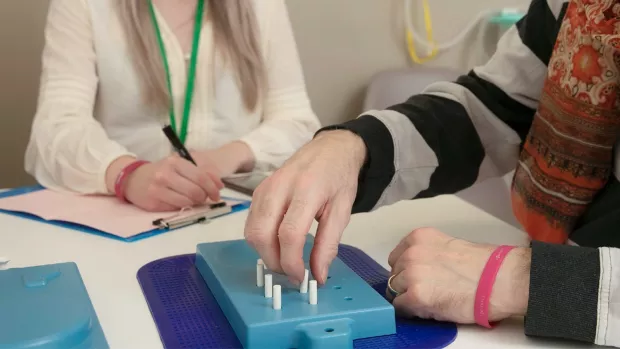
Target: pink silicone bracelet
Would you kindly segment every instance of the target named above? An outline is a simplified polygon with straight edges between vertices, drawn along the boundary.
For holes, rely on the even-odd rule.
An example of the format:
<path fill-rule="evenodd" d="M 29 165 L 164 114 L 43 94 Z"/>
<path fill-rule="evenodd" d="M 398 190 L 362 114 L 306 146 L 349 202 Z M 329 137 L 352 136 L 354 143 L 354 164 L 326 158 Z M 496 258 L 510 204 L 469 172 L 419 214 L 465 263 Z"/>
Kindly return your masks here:
<path fill-rule="evenodd" d="M 477 287 L 474 306 L 474 317 L 477 324 L 487 328 L 491 328 L 495 325 L 490 324 L 488 311 L 490 298 L 496 277 L 503 262 L 508 253 L 515 247 L 513 246 L 500 246 L 494 250 L 484 268 Z"/>
<path fill-rule="evenodd" d="M 136 170 L 140 167 L 150 162 L 139 160 L 133 162 L 121 170 L 116 179 L 115 184 L 115 194 L 118 199 L 124 202 L 127 201 L 125 196 L 124 183 L 127 177 Z"/>

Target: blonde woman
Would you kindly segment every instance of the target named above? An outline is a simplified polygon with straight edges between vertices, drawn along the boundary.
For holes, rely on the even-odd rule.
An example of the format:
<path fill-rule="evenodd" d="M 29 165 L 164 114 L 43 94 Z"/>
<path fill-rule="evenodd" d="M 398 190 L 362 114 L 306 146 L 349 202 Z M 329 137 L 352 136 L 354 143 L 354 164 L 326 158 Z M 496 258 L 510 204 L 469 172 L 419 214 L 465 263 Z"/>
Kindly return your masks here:
<path fill-rule="evenodd" d="M 83 194 L 110 194 L 150 211 L 172 210 L 219 198 L 222 177 L 235 173 L 277 168 L 302 145 L 308 141 L 320 125 L 310 106 L 284 0 L 52 0 L 48 17 L 39 102 L 26 155 L 26 168 L 44 187 Z M 164 125 L 170 125 L 195 160 L 197 166 L 175 155 L 174 149 L 162 131 Z"/>

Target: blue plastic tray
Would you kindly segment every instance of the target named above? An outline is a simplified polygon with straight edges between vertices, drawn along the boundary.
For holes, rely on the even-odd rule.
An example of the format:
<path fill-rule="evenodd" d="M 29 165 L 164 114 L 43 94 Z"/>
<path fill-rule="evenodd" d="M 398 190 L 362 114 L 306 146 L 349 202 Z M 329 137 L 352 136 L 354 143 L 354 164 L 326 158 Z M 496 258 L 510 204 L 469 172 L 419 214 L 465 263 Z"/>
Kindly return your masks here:
<path fill-rule="evenodd" d="M 109 347 L 75 262 L 23 268 L 16 268 L 0 271 L 0 348 L 13 349 L 27 348 L 32 349 L 105 349 Z"/>
<path fill-rule="evenodd" d="M 164 347 L 168 349 L 212 348 L 225 349 L 242 349 L 241 345 L 214 297 L 195 266 L 195 254 L 188 254 L 154 261 L 142 267 L 138 272 L 137 276 L 159 332 Z M 360 349 L 443 348 L 452 343 L 458 334 L 455 324 L 424 320 L 408 320 L 397 318 L 397 333 L 394 335 L 355 340 L 354 347 Z M 345 245 L 340 245 L 338 257 L 380 294 L 384 295 L 389 273 L 371 258 L 357 248 Z"/>

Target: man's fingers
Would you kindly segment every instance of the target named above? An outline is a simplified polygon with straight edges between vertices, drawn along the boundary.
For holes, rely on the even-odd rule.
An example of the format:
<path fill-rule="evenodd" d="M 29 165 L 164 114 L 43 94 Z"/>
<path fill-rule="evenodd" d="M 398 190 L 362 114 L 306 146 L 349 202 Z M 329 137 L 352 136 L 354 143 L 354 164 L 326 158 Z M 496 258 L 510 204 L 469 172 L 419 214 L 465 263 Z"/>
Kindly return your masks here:
<path fill-rule="evenodd" d="M 402 295 L 407 292 L 408 288 L 408 281 L 406 278 L 406 273 L 402 272 L 400 272 L 390 279 L 390 285 L 392 289 L 400 295 Z M 394 299 L 401 297 L 399 296 Z"/>
<path fill-rule="evenodd" d="M 278 229 L 285 212 L 285 204 L 287 200 L 285 192 L 276 188 L 272 191 L 271 189 L 263 190 L 260 185 L 254 193 L 244 231 L 244 235 L 247 242 L 256 250 L 270 270 L 279 273 L 283 272 L 280 262 L 280 248 L 278 238 Z M 264 194 L 265 192 L 270 194 Z"/>
<path fill-rule="evenodd" d="M 408 259 L 404 258 L 399 258 L 394 264 L 394 265 L 391 270 L 390 275 L 397 275 L 403 272 L 411 262 Z"/>
<path fill-rule="evenodd" d="M 390 254 L 388 258 L 388 263 L 393 269 L 397 261 L 405 250 L 409 247 L 409 244 L 406 238 L 403 238 L 399 243 L 393 250 Z"/>
<path fill-rule="evenodd" d="M 388 260 L 389 265 L 393 268 L 395 264 L 410 247 L 418 245 L 431 245 L 444 244 L 448 236 L 433 228 L 418 228 L 409 233 L 408 235 L 403 238 L 390 254 Z"/>
<path fill-rule="evenodd" d="M 429 259 L 432 258 L 432 253 L 426 248 L 419 246 L 411 246 L 405 250 L 401 253 L 399 257 L 396 261 L 392 266 L 391 275 L 396 275 L 402 272 L 407 268 L 411 268 L 411 270 L 419 270 L 419 268 L 424 266 Z"/>
<path fill-rule="evenodd" d="M 399 294 L 391 301 L 396 311 L 397 316 L 406 318 L 415 317 L 426 319 L 435 318 L 431 308 L 428 307 L 428 303 L 424 301 L 423 295 L 419 293 L 419 286 L 417 289 L 411 278 L 411 273 L 404 270 L 392 277 L 390 284 L 394 291 L 395 291 Z"/>
<path fill-rule="evenodd" d="M 438 320 L 438 317 L 427 307 L 417 300 L 419 300 L 418 295 L 414 294 L 413 291 L 408 291 L 401 294 L 393 299 L 392 303 L 395 309 L 396 316 L 403 318 L 411 318 L 415 317 L 423 319 L 434 319 Z"/>
<path fill-rule="evenodd" d="M 352 200 L 343 195 L 336 197 L 333 201 L 326 204 L 324 212 L 321 215 L 311 256 L 310 264 L 314 278 L 321 284 L 325 283 L 328 276 L 329 266 L 337 255 L 340 241 L 343 232 L 349 222 L 352 204 Z"/>
<path fill-rule="evenodd" d="M 310 191 L 295 194 L 291 200 L 287 211 L 283 218 L 278 231 L 278 235 L 280 248 L 280 264 L 285 274 L 295 283 L 300 283 L 304 277 L 304 269 L 303 250 L 308 232 L 315 216 L 316 216 L 321 204 Z"/>

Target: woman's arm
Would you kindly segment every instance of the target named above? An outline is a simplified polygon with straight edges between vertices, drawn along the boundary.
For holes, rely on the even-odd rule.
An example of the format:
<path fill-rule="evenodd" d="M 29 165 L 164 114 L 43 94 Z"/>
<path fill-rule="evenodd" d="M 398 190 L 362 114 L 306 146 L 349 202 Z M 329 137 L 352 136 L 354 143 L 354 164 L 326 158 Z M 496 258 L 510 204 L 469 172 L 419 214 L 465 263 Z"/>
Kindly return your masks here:
<path fill-rule="evenodd" d="M 133 155 L 116 142 L 110 140 L 103 128 L 94 118 L 93 114 L 98 82 L 95 54 L 90 20 L 91 16 L 85 0 L 51 0 L 45 33 L 45 46 L 42 59 L 42 71 L 37 112 L 33 122 L 30 140 L 25 157 L 26 169 L 43 186 L 58 190 L 64 190 L 82 193 L 110 193 L 110 179 L 127 163 L 133 161 Z"/>
<path fill-rule="evenodd" d="M 307 94 L 302 70 L 294 38 L 285 3 L 281 0 L 269 2 L 270 10 L 270 17 L 263 34 L 268 42 L 266 46 L 267 92 L 264 101 L 263 119 L 260 126 L 241 139 L 245 143 L 250 147 L 255 159 L 255 166 L 262 170 L 269 170 L 277 168 L 305 143 L 309 141 L 320 126 L 319 122 L 311 107 Z"/>

